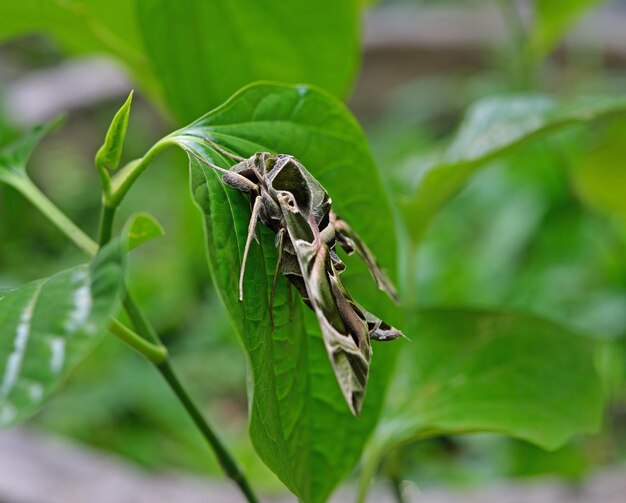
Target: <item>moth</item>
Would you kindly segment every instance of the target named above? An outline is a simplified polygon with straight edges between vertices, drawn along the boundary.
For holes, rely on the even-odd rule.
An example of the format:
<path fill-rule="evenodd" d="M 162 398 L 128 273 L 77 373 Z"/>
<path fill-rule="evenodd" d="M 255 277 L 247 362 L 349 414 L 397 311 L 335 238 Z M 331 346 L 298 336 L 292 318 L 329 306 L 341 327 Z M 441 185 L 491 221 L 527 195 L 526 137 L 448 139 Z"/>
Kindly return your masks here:
<path fill-rule="evenodd" d="M 346 267 L 336 252 L 337 244 L 349 254 L 356 253 L 366 264 L 378 288 L 397 301 L 396 290 L 370 250 L 350 225 L 332 211 L 330 198 L 323 185 L 292 155 L 257 152 L 249 158 L 238 157 L 206 139 L 215 150 L 237 162 L 228 170 L 204 160 L 189 148 L 188 153 L 222 174 L 221 179 L 225 184 L 251 196 L 251 214 L 239 277 L 239 301 L 244 299 L 244 277 L 249 250 L 259 221 L 275 233 L 278 256 L 270 297 L 270 314 L 272 309 L 279 270 L 296 287 L 306 305 L 314 311 L 320 326 L 326 350 L 341 391 L 352 413 L 358 416 L 362 408 L 372 355 L 370 340 L 387 341 L 403 336 L 401 332 L 365 309 L 354 300 L 339 277 Z"/>

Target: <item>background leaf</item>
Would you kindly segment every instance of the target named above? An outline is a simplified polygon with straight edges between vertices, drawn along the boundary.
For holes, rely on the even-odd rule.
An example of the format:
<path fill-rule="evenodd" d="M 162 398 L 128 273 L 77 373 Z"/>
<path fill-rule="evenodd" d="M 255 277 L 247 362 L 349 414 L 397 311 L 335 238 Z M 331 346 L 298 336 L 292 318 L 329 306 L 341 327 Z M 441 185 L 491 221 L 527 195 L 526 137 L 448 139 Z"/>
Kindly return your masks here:
<path fill-rule="evenodd" d="M 381 459 L 387 452 L 404 443 L 430 437 L 483 431 L 500 433 L 522 439 L 548 449 L 560 447 L 574 435 L 596 431 L 600 427 L 603 402 L 600 381 L 594 368 L 590 342 L 555 324 L 528 315 L 474 310 L 431 309 L 420 312 L 413 331 L 420 334 L 403 351 L 390 400 L 368 450 L 363 471 L 361 494 L 363 494 Z"/>
<path fill-rule="evenodd" d="M 276 260 L 273 232 L 260 225 L 260 246 L 252 244 L 245 280 L 243 304 L 237 300 L 237 282 L 250 212 L 249 197 L 224 185 L 216 171 L 190 155 L 192 193 L 205 218 L 209 262 L 216 286 L 240 336 L 249 359 L 251 402 L 250 434 L 256 449 L 264 461 L 299 498 L 308 502 L 321 502 L 356 463 L 366 439 L 377 421 L 386 385 L 399 347 L 393 344 L 375 344 L 372 368 L 362 415 L 357 419 L 352 416 L 340 392 L 323 345 L 315 316 L 305 308 L 294 289 L 289 295 L 285 278 L 281 276 L 277 291 L 275 312 L 276 330 L 272 330 L 269 319 L 268 296 Z M 171 140 L 202 158 L 227 166 L 229 162 L 210 148 L 203 138 L 210 138 L 224 147 L 243 156 L 249 156 L 259 150 L 294 154 L 328 190 L 337 212 L 353 225 L 390 273 L 395 276 L 396 247 L 390 206 L 361 130 L 344 106 L 329 95 L 303 86 L 259 84 L 243 89 L 224 105 L 170 136 Z M 398 314 L 392 304 L 376 288 L 365 266 L 349 257 L 344 277 L 360 303 L 394 324 L 398 322 Z"/>
<path fill-rule="evenodd" d="M 121 246 L 119 242 L 113 242 L 96 257 L 91 265 L 80 266 L 60 273 L 50 278 L 33 282 L 17 289 L 0 291 L 0 428 L 9 426 L 33 414 L 42 403 L 68 374 L 101 339 L 118 305 L 122 276 L 122 263 Z"/>
<path fill-rule="evenodd" d="M 141 37 L 137 27 L 134 1 L 122 0 L 26 0 L 18 2 L 1 2 L 0 7 L 0 41 L 38 33 L 45 33 L 58 43 L 64 50 L 73 55 L 94 54 L 109 54 L 119 59 L 153 97 L 157 95 L 157 87 L 142 46 Z"/>
<path fill-rule="evenodd" d="M 425 228 L 441 206 L 459 191 L 470 176 L 489 161 L 525 143 L 562 130 L 576 124 L 582 124 L 626 112 L 626 99 L 605 97 L 581 98 L 569 103 L 560 103 L 546 96 L 534 95 L 514 95 L 485 98 L 471 107 L 453 140 L 446 150 L 433 161 L 416 170 L 417 179 L 414 183 L 415 190 L 403 208 L 406 221 L 412 237 L 415 241 L 419 240 Z"/>
<path fill-rule="evenodd" d="M 144 0 L 137 3 L 139 23 L 143 36 L 147 53 L 164 88 L 167 103 L 182 123 L 190 121 L 221 103 L 242 86 L 263 79 L 268 79 L 293 83 L 305 82 L 319 86 L 337 96 L 345 96 L 354 77 L 358 59 L 360 17 L 358 1 L 352 0 L 301 0 L 297 2 L 240 0 L 174 2 L 166 0 Z"/>
<path fill-rule="evenodd" d="M 626 199 L 623 192 L 626 187 L 626 169 L 624 169 L 623 160 L 626 155 L 626 134 L 623 120 L 617 120 L 607 126 L 599 138 L 587 139 L 588 151 L 574 157 L 573 179 L 576 191 L 579 197 L 593 209 L 610 217 L 617 218 L 623 229 L 626 229 Z"/>
<path fill-rule="evenodd" d="M 535 11 L 534 22 L 529 35 L 529 40 L 530 48 L 536 57 L 540 58 L 545 56 L 551 52 L 562 39 L 563 36 L 582 15 L 588 10 L 603 2 L 605 0 L 533 0 Z"/>
<path fill-rule="evenodd" d="M 45 124 L 37 126 L 21 136 L 10 144 L 5 146 L 0 149 L 0 182 L 11 184 L 17 179 L 26 175 L 26 165 L 34 150 L 44 136 L 57 127 L 63 120 L 62 116 Z"/>

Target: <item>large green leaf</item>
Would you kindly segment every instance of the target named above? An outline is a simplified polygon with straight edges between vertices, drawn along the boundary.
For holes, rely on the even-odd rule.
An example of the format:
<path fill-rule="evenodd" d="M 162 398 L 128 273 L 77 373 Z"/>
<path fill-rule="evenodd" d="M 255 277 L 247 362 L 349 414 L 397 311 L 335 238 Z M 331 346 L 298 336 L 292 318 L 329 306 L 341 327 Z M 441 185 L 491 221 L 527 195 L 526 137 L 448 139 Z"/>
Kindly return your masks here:
<path fill-rule="evenodd" d="M 430 309 L 420 312 L 414 329 L 421 335 L 407 345 L 399 362 L 399 369 L 381 422 L 366 453 L 362 481 L 362 496 L 382 457 L 392 449 L 408 442 L 430 437 L 483 431 L 501 433 L 531 442 L 547 449 L 555 449 L 577 434 L 596 431 L 600 425 L 603 401 L 600 382 L 592 362 L 592 349 L 589 342 L 561 327 L 529 315 L 467 310 Z"/>
<path fill-rule="evenodd" d="M 257 80 L 268 79 L 294 83 L 304 82 L 316 85 L 340 97 L 344 97 L 355 75 L 359 46 L 358 34 L 360 22 L 358 1 L 352 0 L 301 0 L 294 2 L 279 0 L 226 0 L 216 1 L 194 0 L 181 1 L 157 0 L 143 0 L 137 3 L 139 24 L 142 31 L 147 52 L 164 88 L 168 104 L 181 122 L 190 121 L 222 102 L 238 89 Z"/>
<path fill-rule="evenodd" d="M 486 98 L 472 106 L 449 147 L 433 161 L 415 171 L 417 179 L 413 193 L 403 208 L 408 228 L 414 241 L 419 240 L 425 229 L 440 207 L 460 189 L 473 173 L 498 156 L 508 153 L 517 146 L 562 130 L 575 124 L 583 124 L 615 114 L 626 112 L 626 99 L 606 97 L 581 98 L 569 103 L 560 103 L 548 97 L 535 95 L 515 95 Z"/>
<path fill-rule="evenodd" d="M 248 196 L 224 185 L 219 174 L 192 155 L 190 159 L 191 185 L 194 198 L 205 218 L 209 264 L 218 290 L 240 336 L 248 357 L 250 378 L 250 431 L 253 442 L 262 459 L 301 500 L 309 502 L 322 502 L 357 461 L 366 439 L 375 425 L 381 408 L 385 388 L 399 347 L 393 343 L 375 345 L 369 384 L 361 417 L 354 419 L 341 395 L 325 351 L 315 317 L 302 303 L 294 289 L 289 295 L 285 279 L 281 276 L 277 290 L 274 315 L 276 329 L 272 330 L 269 315 L 268 297 L 276 260 L 273 232 L 260 225 L 260 246 L 253 243 L 246 270 L 243 304 L 238 301 L 237 282 L 250 213 Z M 248 157 L 259 150 L 294 154 L 327 189 L 339 214 L 354 226 L 391 274 L 395 276 L 396 247 L 392 215 L 387 197 L 359 126 L 341 103 L 327 94 L 302 86 L 259 84 L 244 89 L 222 106 L 170 136 L 171 140 L 206 160 L 228 167 L 226 159 L 211 149 L 205 137 L 236 153 Z M 398 321 L 396 309 L 376 288 L 365 267 L 350 257 L 344 277 L 357 300 L 369 309 L 393 323 Z"/>
<path fill-rule="evenodd" d="M 0 290 L 0 429 L 20 421 L 33 414 L 43 402 L 101 339 L 118 305 L 123 272 L 121 243 L 117 240 L 99 253 L 92 263 L 65 271 L 50 278 L 33 282 L 14 290 Z"/>
<path fill-rule="evenodd" d="M 65 50 L 71 54 L 106 54 L 111 55 L 122 61 L 137 79 L 154 95 L 157 91 L 156 84 L 143 50 L 141 38 L 136 25 L 134 1 L 122 0 L 24 0 L 18 2 L 12 1 L 0 2 L 0 41 L 27 35 L 43 33 L 51 37 Z"/>

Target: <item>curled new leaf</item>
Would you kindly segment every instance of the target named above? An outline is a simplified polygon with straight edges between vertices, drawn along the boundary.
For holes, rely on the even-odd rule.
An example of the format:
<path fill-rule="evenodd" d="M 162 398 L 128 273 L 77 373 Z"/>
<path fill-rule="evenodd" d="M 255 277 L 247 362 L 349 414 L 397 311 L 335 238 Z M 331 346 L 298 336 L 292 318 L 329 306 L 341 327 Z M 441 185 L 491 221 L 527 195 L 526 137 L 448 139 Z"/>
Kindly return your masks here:
<path fill-rule="evenodd" d="M 97 152 L 95 158 L 96 165 L 98 169 L 109 169 L 114 170 L 118 168 L 120 161 L 130 113 L 131 104 L 133 96 L 133 91 L 131 91 L 127 99 L 117 112 L 111 122 L 106 134 L 104 143 Z"/>

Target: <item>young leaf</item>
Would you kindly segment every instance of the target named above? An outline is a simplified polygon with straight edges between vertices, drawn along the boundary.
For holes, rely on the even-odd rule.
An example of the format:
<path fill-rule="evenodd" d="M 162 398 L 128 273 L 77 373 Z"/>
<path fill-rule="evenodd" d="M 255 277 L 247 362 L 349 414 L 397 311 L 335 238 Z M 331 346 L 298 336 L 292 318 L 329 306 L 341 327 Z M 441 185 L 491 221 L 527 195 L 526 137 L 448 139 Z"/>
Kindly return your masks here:
<path fill-rule="evenodd" d="M 337 96 L 345 96 L 353 80 L 358 61 L 360 10 L 357 0 L 301 0 L 294 2 L 279 0 L 223 0 L 219 1 L 189 0 L 182 2 L 163 0 L 143 0 L 137 3 L 138 20 L 147 52 L 154 68 L 162 83 L 168 103 L 177 118 L 183 123 L 192 120 L 221 103 L 239 88 L 262 79 L 268 79 L 293 83 L 305 82 L 317 85 Z"/>
<path fill-rule="evenodd" d="M 145 243 L 164 235 L 165 231 L 159 222 L 151 215 L 147 213 L 137 213 L 139 214 L 132 215 L 126 223 L 124 234 L 127 240 L 127 248 L 129 251 Z"/>
<path fill-rule="evenodd" d="M 495 432 L 525 440 L 547 449 L 559 448 L 574 435 L 593 432 L 600 426 L 603 402 L 600 381 L 594 368 L 590 343 L 562 327 L 535 317 L 521 314 L 467 310 L 430 309 L 419 313 L 413 331 L 420 334 L 403 351 L 393 389 L 382 419 L 366 452 L 361 481 L 361 501 L 382 457 L 392 449 L 405 443 L 435 436 L 477 432 Z"/>
<path fill-rule="evenodd" d="M 99 171 L 110 169 L 113 170 L 117 169 L 120 161 L 130 113 L 133 91 L 131 91 L 126 101 L 117 112 L 112 120 L 106 135 L 104 143 L 96 153 L 95 162 Z"/>
<path fill-rule="evenodd" d="M 562 130 L 574 124 L 583 124 L 617 114 L 626 113 L 626 99 L 606 97 L 582 98 L 570 103 L 562 104 L 544 96 L 532 95 L 517 95 L 487 98 L 478 102 L 471 107 L 452 142 L 439 158 L 415 172 L 418 178 L 413 194 L 404 204 L 403 211 L 412 240 L 418 241 L 432 218 L 442 205 L 453 196 L 474 173 L 488 162 L 522 144 Z"/>
<path fill-rule="evenodd" d="M 43 137 L 62 123 L 65 118 L 59 117 L 49 122 L 35 127 L 29 132 L 21 136 L 12 143 L 4 147 L 0 148 L 0 181 L 9 184 L 13 184 L 17 180 L 26 175 L 26 165 L 32 153 Z"/>
<path fill-rule="evenodd" d="M 211 148 L 208 138 L 234 153 L 247 157 L 260 150 L 295 155 L 328 191 L 336 211 L 352 225 L 393 278 L 395 274 L 396 246 L 391 208 L 362 132 L 343 104 L 325 93 L 302 86 L 259 84 L 244 89 L 222 106 L 169 136 L 171 140 L 189 151 L 192 194 L 205 219 L 208 258 L 215 284 L 241 338 L 248 357 L 251 387 L 250 406 L 250 432 L 252 440 L 261 458 L 302 501 L 322 502 L 355 464 L 366 440 L 376 423 L 397 348 L 384 343 L 375 347 L 367 391 L 361 417 L 356 420 L 347 408 L 328 360 L 315 315 L 308 309 L 304 310 L 297 294 L 289 291 L 284 276 L 280 276 L 276 292 L 273 330 L 269 312 L 269 297 L 277 257 L 273 232 L 261 225 L 257 229 L 260 244 L 252 243 L 246 269 L 243 302 L 238 301 L 238 278 L 250 214 L 250 201 L 244 194 L 225 185 L 220 174 L 196 157 L 227 167 L 230 161 Z M 365 308 L 376 308 L 376 314 L 398 325 L 398 313 L 392 302 L 377 289 L 365 265 L 360 260 L 347 257 L 348 266 L 342 278 L 358 295 L 358 301 Z"/>
<path fill-rule="evenodd" d="M 116 240 L 101 251 L 90 264 L 67 270 L 47 279 L 42 279 L 13 290 L 0 290 L 0 428 L 7 427 L 32 415 L 68 374 L 100 340 L 117 308 L 123 273 L 121 244 Z"/>

